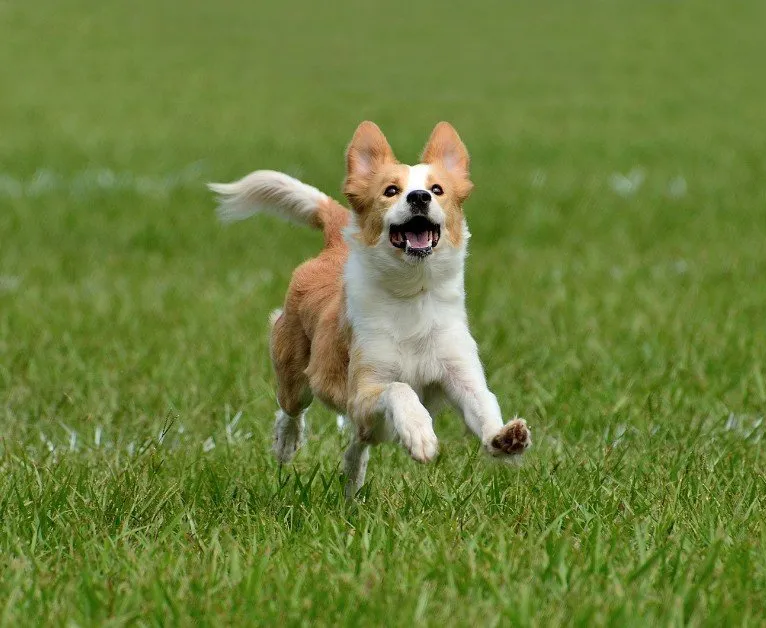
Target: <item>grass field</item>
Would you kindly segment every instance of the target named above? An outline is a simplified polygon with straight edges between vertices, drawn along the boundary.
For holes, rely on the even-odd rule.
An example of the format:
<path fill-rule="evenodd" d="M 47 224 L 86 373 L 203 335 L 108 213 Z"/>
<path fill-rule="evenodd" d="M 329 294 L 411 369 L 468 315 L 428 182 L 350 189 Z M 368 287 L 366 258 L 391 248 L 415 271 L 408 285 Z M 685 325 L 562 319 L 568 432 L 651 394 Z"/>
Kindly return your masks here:
<path fill-rule="evenodd" d="M 766 43 L 764 2 L 565 0 L 473 3 L 270 3 L 143 0 L 116 2 L 0 2 L 0 615 L 3 625 L 218 625 L 268 623 L 334 625 L 762 625 L 766 624 L 766 468 L 763 449 L 766 406 Z M 418 466 L 398 447 L 378 447 L 358 505 L 344 505 L 339 464 L 345 440 L 327 409 L 312 407 L 310 441 L 291 467 L 280 469 L 268 453 L 275 401 L 267 348 L 267 312 L 280 304 L 292 267 L 319 249 L 321 236 L 266 218 L 221 228 L 203 182 L 234 178 L 263 167 L 285 170 L 337 196 L 343 174 L 342 151 L 360 119 L 379 122 L 401 159 L 412 163 L 436 120 L 453 121 L 472 152 L 476 190 L 466 209 L 473 234 L 467 277 L 470 318 L 494 389 L 506 414 L 527 417 L 536 443 L 519 469 L 489 463 L 452 413 L 436 421 L 443 454 L 431 466 Z"/>

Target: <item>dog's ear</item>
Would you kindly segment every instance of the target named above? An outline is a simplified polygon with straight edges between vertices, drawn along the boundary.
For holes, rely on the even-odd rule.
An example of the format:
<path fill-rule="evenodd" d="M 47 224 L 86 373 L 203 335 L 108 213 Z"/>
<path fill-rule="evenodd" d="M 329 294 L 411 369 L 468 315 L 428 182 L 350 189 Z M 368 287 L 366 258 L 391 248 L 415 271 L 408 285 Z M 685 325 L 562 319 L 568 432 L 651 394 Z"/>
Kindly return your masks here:
<path fill-rule="evenodd" d="M 438 164 L 454 176 L 469 179 L 469 153 L 453 126 L 447 122 L 442 121 L 436 125 L 422 153 L 421 162 L 431 164 Z"/>
<path fill-rule="evenodd" d="M 442 121 L 436 125 L 421 155 L 421 162 L 437 166 L 444 169 L 453 180 L 455 193 L 459 202 L 464 202 L 471 193 L 473 186 L 469 174 L 469 165 L 470 161 L 468 151 L 455 129 L 447 122 Z"/>
<path fill-rule="evenodd" d="M 379 127 L 371 121 L 364 121 L 357 128 L 346 152 L 346 177 L 344 185 L 344 192 L 354 208 L 358 209 L 361 201 L 366 192 L 369 179 L 385 165 L 398 162 L 388 142 Z"/>
<path fill-rule="evenodd" d="M 396 163 L 396 159 L 388 142 L 379 127 L 371 121 L 364 121 L 357 128 L 346 152 L 347 176 L 364 178 L 368 177 L 383 165 L 389 163 Z"/>

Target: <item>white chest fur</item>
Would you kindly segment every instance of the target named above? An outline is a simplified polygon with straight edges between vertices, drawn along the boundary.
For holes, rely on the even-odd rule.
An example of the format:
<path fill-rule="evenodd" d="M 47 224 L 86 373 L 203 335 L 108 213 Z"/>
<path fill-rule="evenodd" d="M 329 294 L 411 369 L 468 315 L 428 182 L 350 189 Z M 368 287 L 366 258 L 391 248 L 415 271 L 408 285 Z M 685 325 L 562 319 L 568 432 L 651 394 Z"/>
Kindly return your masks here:
<path fill-rule="evenodd" d="M 407 383 L 417 391 L 443 379 L 446 365 L 461 356 L 475 352 L 475 345 L 468 333 L 464 301 L 463 270 L 464 250 L 447 251 L 419 264 L 383 264 L 366 250 L 352 249 L 345 271 L 347 306 L 347 315 L 353 330 L 354 350 L 361 353 L 365 364 L 375 369 L 383 379 Z"/>

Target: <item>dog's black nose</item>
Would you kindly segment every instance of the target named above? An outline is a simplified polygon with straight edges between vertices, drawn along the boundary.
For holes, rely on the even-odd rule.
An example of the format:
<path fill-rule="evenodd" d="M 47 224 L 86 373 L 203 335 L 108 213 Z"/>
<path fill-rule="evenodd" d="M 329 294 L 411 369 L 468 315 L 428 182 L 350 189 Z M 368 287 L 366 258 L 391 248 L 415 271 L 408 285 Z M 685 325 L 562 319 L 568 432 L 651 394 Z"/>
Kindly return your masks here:
<path fill-rule="evenodd" d="M 431 200 L 431 194 L 425 190 L 413 190 L 407 194 L 406 199 L 412 210 L 416 213 L 426 213 Z"/>

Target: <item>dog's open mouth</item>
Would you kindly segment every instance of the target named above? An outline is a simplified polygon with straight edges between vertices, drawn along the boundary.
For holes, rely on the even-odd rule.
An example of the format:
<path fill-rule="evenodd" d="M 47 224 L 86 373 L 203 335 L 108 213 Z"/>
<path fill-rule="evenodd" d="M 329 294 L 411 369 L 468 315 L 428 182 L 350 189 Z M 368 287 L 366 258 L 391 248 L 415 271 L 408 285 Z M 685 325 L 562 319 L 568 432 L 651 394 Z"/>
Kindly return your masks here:
<path fill-rule="evenodd" d="M 400 225 L 391 225 L 390 230 L 390 242 L 395 247 L 405 250 L 407 254 L 417 257 L 424 257 L 432 253 L 440 238 L 440 226 L 433 223 L 424 217 L 418 216 Z"/>

